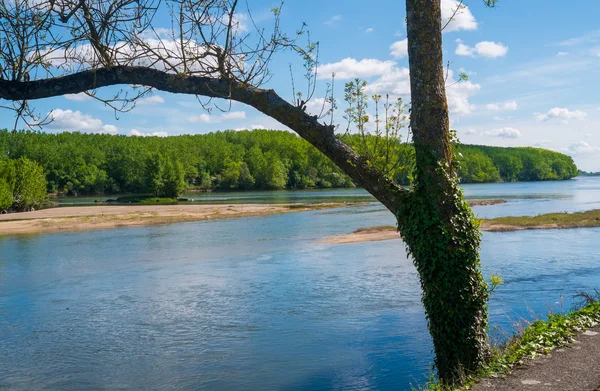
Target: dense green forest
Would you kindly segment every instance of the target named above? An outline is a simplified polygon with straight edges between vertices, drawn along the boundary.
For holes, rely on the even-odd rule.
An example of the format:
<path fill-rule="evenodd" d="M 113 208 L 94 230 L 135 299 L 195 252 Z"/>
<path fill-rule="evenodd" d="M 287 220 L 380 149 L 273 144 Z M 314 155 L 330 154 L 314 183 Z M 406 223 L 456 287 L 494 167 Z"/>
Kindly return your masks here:
<path fill-rule="evenodd" d="M 75 195 L 111 193 L 150 193 L 158 196 L 171 197 L 181 193 L 186 187 L 207 190 L 291 189 L 353 187 L 354 183 L 329 160 L 304 140 L 289 132 L 264 130 L 244 131 L 226 131 L 200 135 L 185 135 L 162 138 L 156 137 L 132 137 L 101 134 L 63 133 L 54 134 L 28 131 L 13 132 L 0 130 L 0 159 L 5 166 L 23 157 L 40 165 L 45 173 L 47 192 Z M 467 145 L 461 145 L 456 148 L 459 161 L 459 174 L 463 182 L 487 182 L 568 179 L 577 175 L 578 171 L 571 158 L 563 154 L 537 148 L 507 148 Z M 410 184 L 413 162 L 413 147 L 408 144 L 385 145 L 385 140 L 353 135 L 342 137 L 362 153 L 378 152 L 370 158 L 387 171 L 399 183 Z"/>

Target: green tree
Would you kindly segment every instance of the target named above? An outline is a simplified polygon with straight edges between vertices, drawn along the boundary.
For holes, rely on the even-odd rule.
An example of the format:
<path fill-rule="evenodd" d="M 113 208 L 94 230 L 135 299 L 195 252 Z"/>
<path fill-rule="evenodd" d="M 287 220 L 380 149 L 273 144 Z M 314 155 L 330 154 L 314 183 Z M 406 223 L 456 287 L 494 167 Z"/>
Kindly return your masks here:
<path fill-rule="evenodd" d="M 12 193 L 12 208 L 18 211 L 24 211 L 39 207 L 47 199 L 46 186 L 46 181 L 43 169 L 39 164 L 26 158 L 22 157 L 21 158 L 8 161 L 3 170 L 4 172 L 2 176 Z"/>
<path fill-rule="evenodd" d="M 0 178 L 0 211 L 4 211 L 8 209 L 12 205 L 13 201 L 12 190 L 9 184 L 4 178 Z"/>
<path fill-rule="evenodd" d="M 148 168 L 148 188 L 151 193 L 159 197 L 163 197 L 176 198 L 184 192 L 186 186 L 185 181 L 185 171 L 182 164 L 178 160 L 170 158 L 159 152 L 149 159 L 147 164 Z"/>

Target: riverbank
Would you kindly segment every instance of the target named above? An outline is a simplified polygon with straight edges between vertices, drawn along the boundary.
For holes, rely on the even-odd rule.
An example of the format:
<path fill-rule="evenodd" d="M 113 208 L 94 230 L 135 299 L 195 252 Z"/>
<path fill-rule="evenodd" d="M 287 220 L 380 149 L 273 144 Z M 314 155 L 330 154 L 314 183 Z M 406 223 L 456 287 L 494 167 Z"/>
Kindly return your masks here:
<path fill-rule="evenodd" d="M 547 320 L 536 320 L 501 346 L 492 347 L 492 356 L 490 362 L 476 372 L 466 376 L 464 387 L 458 388 L 444 385 L 434 381 L 417 389 L 432 391 L 456 391 L 460 390 L 483 391 L 537 390 L 558 391 L 598 391 L 600 387 L 600 373 L 597 369 L 597 364 L 600 359 L 600 303 L 597 295 L 582 295 L 587 304 L 583 308 L 565 313 L 551 314 Z"/>
<path fill-rule="evenodd" d="M 68 207 L 53 208 L 29 212 L 0 215 L 0 236 L 11 235 L 45 233 L 61 231 L 75 231 L 95 229 L 167 224 L 181 222 L 260 216 L 334 208 L 356 205 L 355 203 L 298 203 L 294 204 L 271 204 L 199 205 L 135 205 Z"/>
<path fill-rule="evenodd" d="M 480 231 L 501 232 L 525 230 L 540 229 L 559 229 L 593 227 L 600 227 L 600 209 L 585 212 L 569 213 L 554 213 L 535 216 L 502 217 L 498 218 L 481 220 Z M 350 233 L 328 237 L 320 241 L 321 243 L 334 244 L 356 243 L 361 242 L 390 240 L 399 238 L 396 227 L 392 226 L 375 226 L 377 227 L 361 228 Z"/>

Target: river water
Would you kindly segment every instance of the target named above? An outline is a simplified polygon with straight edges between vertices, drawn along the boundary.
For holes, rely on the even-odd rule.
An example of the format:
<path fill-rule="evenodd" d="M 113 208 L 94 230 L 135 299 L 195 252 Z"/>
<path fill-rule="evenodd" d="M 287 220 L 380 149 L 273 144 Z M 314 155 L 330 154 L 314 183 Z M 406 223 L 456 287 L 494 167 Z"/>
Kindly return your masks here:
<path fill-rule="evenodd" d="M 400 240 L 336 245 L 316 243 L 319 238 L 374 225 L 394 224 L 393 216 L 374 203 L 363 206 L 250 218 L 97 231 L 0 238 L 0 389 L 41 389 L 326 390 L 403 390 L 423 383 L 430 372 L 432 356 L 417 276 Z M 481 256 L 485 277 L 498 273 L 505 281 L 489 302 L 493 338 L 502 338 L 520 323 L 570 308 L 575 293 L 600 289 L 600 228 L 484 234 Z M 523 215 L 600 208 L 600 178 L 581 178 L 562 182 L 517 183 L 464 186 L 466 197 L 482 199 L 507 198 L 507 204 L 474 208 L 479 216 Z M 192 194 L 201 202 L 302 202 L 320 200 L 371 200 L 363 190 L 353 189 L 324 191 Z"/>

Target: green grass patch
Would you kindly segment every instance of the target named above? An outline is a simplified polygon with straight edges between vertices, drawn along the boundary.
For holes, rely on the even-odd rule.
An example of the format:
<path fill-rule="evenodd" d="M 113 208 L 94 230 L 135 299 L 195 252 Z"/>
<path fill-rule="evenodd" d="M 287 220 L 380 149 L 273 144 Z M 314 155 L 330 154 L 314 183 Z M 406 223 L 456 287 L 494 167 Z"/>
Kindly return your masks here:
<path fill-rule="evenodd" d="M 177 204 L 177 200 L 173 198 L 164 198 L 156 197 L 148 195 L 128 195 L 124 196 L 120 196 L 115 200 L 108 200 L 109 203 L 123 204 L 127 204 L 132 203 L 144 205 L 170 205 Z"/>
<path fill-rule="evenodd" d="M 570 343 L 576 335 L 600 323 L 600 301 L 591 302 L 592 298 L 599 301 L 600 297 L 593 298 L 589 295 L 581 295 L 586 297 L 588 304 L 582 308 L 563 314 L 551 314 L 547 320 L 536 320 L 502 346 L 493 348 L 493 355 L 488 365 L 475 373 L 466 376 L 463 387 L 450 386 L 441 384 L 432 378 L 426 385 L 412 390 L 431 391 L 443 391 L 468 390 L 477 382 L 489 377 L 495 377 L 508 374 L 516 366 L 522 364 L 524 360 L 547 354 L 554 349 Z"/>
<path fill-rule="evenodd" d="M 600 226 L 600 209 L 582 212 L 572 213 L 555 213 L 532 216 L 502 217 L 483 220 L 482 223 L 491 228 L 496 225 L 505 226 L 515 226 L 527 228 L 566 228 L 589 227 L 596 227 Z"/>
<path fill-rule="evenodd" d="M 178 203 L 176 199 L 171 198 L 167 198 L 151 197 L 153 198 L 148 198 L 140 201 L 139 204 L 144 205 L 173 205 Z"/>

